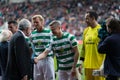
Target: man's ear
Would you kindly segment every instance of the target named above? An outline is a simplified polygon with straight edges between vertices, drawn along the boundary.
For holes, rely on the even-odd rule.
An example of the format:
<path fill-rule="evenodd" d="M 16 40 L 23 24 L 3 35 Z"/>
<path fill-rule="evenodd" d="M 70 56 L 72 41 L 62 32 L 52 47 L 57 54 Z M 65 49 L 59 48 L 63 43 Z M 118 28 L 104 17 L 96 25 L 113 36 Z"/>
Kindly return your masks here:
<path fill-rule="evenodd" d="M 92 20 L 95 20 L 95 17 L 91 17 Z"/>
<path fill-rule="evenodd" d="M 26 28 L 26 34 L 30 34 L 28 32 L 29 28 Z"/>
<path fill-rule="evenodd" d="M 60 27 L 59 25 L 59 29 L 62 29 L 61 25 Z"/>
<path fill-rule="evenodd" d="M 44 20 L 43 22 L 42 20 L 41 22 L 44 27 L 45 23 Z"/>
<path fill-rule="evenodd" d="M 61 27 L 58 28 L 61 29 Z"/>
<path fill-rule="evenodd" d="M 107 27 L 105 28 L 107 28 L 107 32 L 110 33 L 112 32 L 111 28 Z"/>

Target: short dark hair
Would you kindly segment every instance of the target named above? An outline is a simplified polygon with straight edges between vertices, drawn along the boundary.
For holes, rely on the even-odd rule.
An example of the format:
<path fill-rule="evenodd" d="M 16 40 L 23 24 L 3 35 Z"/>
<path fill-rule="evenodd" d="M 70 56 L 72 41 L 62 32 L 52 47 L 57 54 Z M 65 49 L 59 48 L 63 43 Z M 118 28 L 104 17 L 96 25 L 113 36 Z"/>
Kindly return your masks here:
<path fill-rule="evenodd" d="M 90 17 L 94 17 L 96 21 L 98 18 L 98 14 L 93 10 L 89 11 L 87 11 L 87 14 L 88 12 Z"/>
<path fill-rule="evenodd" d="M 18 26 L 18 23 L 15 21 L 8 21 L 8 24 L 13 24 Z"/>
<path fill-rule="evenodd" d="M 50 26 L 58 27 L 56 26 L 61 25 L 61 22 L 57 20 L 52 21 L 49 25 Z"/>
<path fill-rule="evenodd" d="M 107 24 L 108 28 L 110 28 L 113 33 L 120 32 L 120 20 L 113 18 L 108 22 L 108 26 Z"/>

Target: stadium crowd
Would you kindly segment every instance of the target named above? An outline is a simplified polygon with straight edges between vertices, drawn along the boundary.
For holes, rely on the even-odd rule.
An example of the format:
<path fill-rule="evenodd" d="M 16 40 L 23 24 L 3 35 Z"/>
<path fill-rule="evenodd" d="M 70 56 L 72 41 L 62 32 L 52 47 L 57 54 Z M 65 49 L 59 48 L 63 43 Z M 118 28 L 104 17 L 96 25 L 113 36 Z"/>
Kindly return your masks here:
<path fill-rule="evenodd" d="M 36 14 L 41 14 L 45 18 L 45 22 L 46 26 L 53 20 L 57 19 L 58 20 L 62 21 L 62 26 L 64 31 L 67 31 L 71 33 L 76 35 L 77 37 L 77 39 L 81 39 L 81 37 L 84 27 L 86 26 L 84 20 L 84 15 L 86 11 L 91 10 L 96 10 L 96 11 L 99 15 L 98 21 L 99 23 L 106 19 L 107 17 L 107 16 L 111 15 L 117 18 L 120 18 L 120 1 L 118 0 L 108 0 L 110 1 L 102 0 L 55 0 L 57 1 L 45 0 L 45 1 L 43 0 L 43 1 L 32 3 L 28 1 L 29 2 L 19 3 L 11 3 L 5 4 L 4 2 L 0 2 L 1 7 L 0 8 L 0 26 L 5 22 L 9 21 L 10 20 L 15 20 L 19 21 L 20 19 L 24 17 L 25 18 L 29 18 L 27 19 L 31 20 L 31 16 L 35 15 Z"/>
<path fill-rule="evenodd" d="M 26 80 L 32 78 L 33 78 L 32 74 L 33 75 L 35 80 L 37 80 L 44 77 L 44 73 L 48 77 L 44 80 L 48 80 L 52 79 L 54 80 L 55 76 L 54 70 L 54 66 L 53 61 L 53 54 L 54 52 L 58 63 L 58 72 L 59 80 L 68 80 L 66 79 L 75 80 L 81 80 L 80 74 L 77 75 L 76 71 L 81 74 L 82 64 L 84 62 L 85 78 L 87 80 L 91 79 L 92 80 L 105 80 L 105 78 L 98 76 L 93 76 L 92 72 L 95 70 L 99 70 L 100 66 L 103 65 L 104 67 L 104 60 L 107 64 L 106 58 L 107 59 L 106 55 L 108 56 L 109 51 L 107 52 L 103 52 L 107 55 L 101 54 L 97 54 L 101 51 L 105 50 L 101 50 L 101 46 L 99 46 L 100 48 L 99 52 L 98 50 L 98 44 L 100 45 L 99 41 L 102 41 L 101 35 L 105 36 L 104 30 L 100 30 L 104 32 L 97 31 L 104 28 L 103 27 L 105 27 L 105 31 L 108 32 L 106 36 L 103 41 L 103 43 L 106 37 L 110 36 L 108 33 L 113 34 L 117 32 L 119 36 L 120 24 L 119 25 L 120 20 L 120 1 L 118 0 L 108 0 L 110 1 L 102 0 L 44 0 L 36 2 L 30 2 L 30 0 L 26 0 L 25 2 L 21 3 L 15 3 L 7 2 L 7 4 L 4 0 L 0 2 L 1 7 L 0 8 L 0 31 L 1 35 L 0 36 L 3 38 L 2 34 L 4 34 L 4 29 L 9 30 L 7 29 L 12 30 L 12 28 L 16 29 L 13 33 L 14 35 L 9 36 L 9 39 L 6 39 L 7 44 L 6 49 L 10 50 L 7 53 L 8 57 L 4 56 L 1 57 L 6 57 L 7 64 L 6 69 L 5 76 L 1 75 L 3 80 L 13 80 L 13 76 L 15 80 Z M 106 80 L 112 80 L 113 77 L 115 79 L 113 80 L 118 80 L 120 74 L 118 73 L 110 75 L 107 71 L 104 73 L 108 74 Z M 79 40 L 83 40 L 83 44 L 80 52 L 77 44 L 78 39 Z M 50 67 L 51 68 L 47 68 L 43 66 L 41 67 L 41 64 L 41 63 L 46 65 L 47 63 L 45 61 L 50 60 L 51 58 L 51 64 L 46 67 Z M 1 54 L 5 51 L 3 46 L 4 41 L 0 41 Z M 42 71 L 38 72 L 38 70 L 38 64 Z M 18 68 L 11 68 L 16 66 L 21 69 L 20 72 Z M 47 69 L 51 70 L 51 72 L 46 73 Z M 96 67 L 95 67 L 98 62 L 100 62 L 100 64 Z M 24 65 L 30 66 L 29 69 Z M 120 45 L 120 44 L 114 49 L 117 49 Z M 31 65 L 31 63 L 31 56 L 33 61 Z M 23 65 L 18 67 L 19 63 Z M 64 71 L 64 69 L 66 70 L 70 70 L 70 72 L 66 71 Z M 10 78 L 12 79 L 7 79 L 6 76 Z M 24 42 L 24 43 L 26 45 L 20 44 Z M 80 53 L 80 59 L 79 58 L 79 51 Z M 32 54 L 34 55 L 29 55 L 28 53 Z M 15 62 L 17 64 L 11 64 Z M 42 68 L 45 68 L 45 72 Z M 30 72 L 33 71 L 33 70 L 30 69 L 34 69 L 34 72 Z M 19 73 L 22 76 L 18 76 Z M 37 76 L 39 75 L 37 74 L 42 74 L 42 75 Z M 14 56 L 17 52 L 17 57 L 16 55 Z M 2 75 L 3 74 L 4 71 L 2 71 Z M 65 73 L 66 75 L 67 73 L 67 79 L 66 77 Z M 72 74 L 72 77 L 69 76 Z M 115 51 L 119 52 L 119 51 L 115 50 Z M 24 55 L 24 59 L 22 59 L 23 57 Z M 89 66 L 87 65 L 92 64 Z M 33 30 L 30 29 L 33 28 Z M 43 74 L 41 72 L 43 71 Z M 93 12 L 91 11 L 94 10 Z M 109 17 L 110 19 L 107 18 Z M 115 26 L 115 31 L 114 29 Z M 8 44 L 9 41 L 9 46 Z M 103 44 L 102 46 L 103 49 Z M 63 54 L 58 54 L 61 53 Z M 120 60 L 115 60 L 118 61 Z M 104 22 L 104 26 L 103 25 Z M 34 68 L 33 67 L 34 64 Z"/>

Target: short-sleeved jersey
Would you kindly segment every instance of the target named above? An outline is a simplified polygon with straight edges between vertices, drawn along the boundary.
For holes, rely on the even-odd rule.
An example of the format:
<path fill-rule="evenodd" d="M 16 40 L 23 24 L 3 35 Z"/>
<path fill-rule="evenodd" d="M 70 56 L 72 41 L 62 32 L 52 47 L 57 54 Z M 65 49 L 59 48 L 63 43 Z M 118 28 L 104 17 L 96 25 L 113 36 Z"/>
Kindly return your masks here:
<path fill-rule="evenodd" d="M 95 69 L 98 68 L 96 69 L 100 68 L 101 65 L 105 57 L 105 55 L 103 54 L 99 54 L 97 48 L 98 48 L 98 44 L 100 40 L 98 36 L 98 31 L 101 27 L 102 26 L 98 25 L 94 28 L 88 27 L 84 30 L 83 37 L 83 46 L 81 54 L 81 56 L 85 58 L 84 63 L 84 67 L 87 68 L 93 68 Z"/>
<path fill-rule="evenodd" d="M 72 68 L 74 61 L 74 57 L 75 53 L 73 51 L 73 47 L 77 46 L 77 40 L 74 38 L 76 37 L 66 32 L 63 32 L 62 37 L 61 38 L 57 38 L 56 36 L 51 37 L 53 38 L 53 41 L 49 44 L 51 45 L 48 45 L 46 50 L 53 50 L 53 51 L 56 56 L 56 57 L 58 64 L 58 70 L 70 70 Z M 80 64 L 76 65 L 77 66 Z"/>
<path fill-rule="evenodd" d="M 33 31 L 31 36 L 32 40 L 35 50 L 35 56 L 37 56 L 45 50 L 47 45 L 51 42 L 52 36 L 51 30 L 46 28 L 43 29 L 43 30 L 39 32 L 36 30 Z M 48 55 L 49 56 L 53 56 L 52 50 Z"/>

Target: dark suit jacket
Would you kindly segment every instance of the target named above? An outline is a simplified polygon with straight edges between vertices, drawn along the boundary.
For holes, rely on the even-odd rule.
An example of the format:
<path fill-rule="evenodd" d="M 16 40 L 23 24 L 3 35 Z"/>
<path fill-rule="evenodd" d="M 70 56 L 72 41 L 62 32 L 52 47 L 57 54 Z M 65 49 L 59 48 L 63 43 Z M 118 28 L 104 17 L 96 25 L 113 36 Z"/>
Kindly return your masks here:
<path fill-rule="evenodd" d="M 24 36 L 23 35 L 19 30 L 18 32 L 16 32 L 13 36 L 10 41 L 10 45 L 8 47 L 8 63 L 6 69 L 6 77 L 7 79 L 5 80 L 20 80 L 24 77 L 23 76 L 27 75 L 31 75 L 30 74 L 31 61 L 29 47 L 26 41 Z"/>
<path fill-rule="evenodd" d="M 2 73 L 2 76 L 4 76 L 7 63 L 8 55 L 8 42 L 6 41 L 2 42 L 0 42 L 0 68 L 2 69 L 0 69 Z"/>
<path fill-rule="evenodd" d="M 98 52 L 101 53 L 105 53 L 106 55 L 106 57 L 104 63 L 104 73 L 107 75 L 116 76 L 120 77 L 120 33 L 116 33 L 112 34 L 106 38 L 105 39 L 105 40 L 100 42 L 98 46 Z"/>

